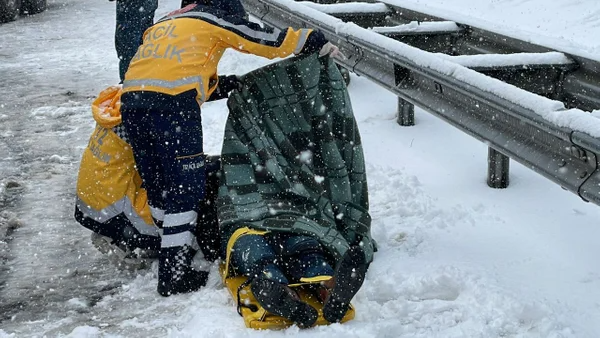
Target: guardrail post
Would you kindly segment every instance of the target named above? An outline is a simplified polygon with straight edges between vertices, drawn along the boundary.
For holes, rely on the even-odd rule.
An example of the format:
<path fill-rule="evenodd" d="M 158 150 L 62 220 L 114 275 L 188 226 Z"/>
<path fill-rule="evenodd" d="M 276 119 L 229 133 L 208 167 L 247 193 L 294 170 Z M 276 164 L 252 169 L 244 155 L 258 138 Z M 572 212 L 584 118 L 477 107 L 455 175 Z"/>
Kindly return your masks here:
<path fill-rule="evenodd" d="M 397 119 L 397 123 L 402 126 L 415 126 L 414 109 L 414 105 L 403 99 L 398 96 L 398 106 Z"/>
<path fill-rule="evenodd" d="M 405 100 L 398 96 L 397 119 L 397 123 L 402 126 L 415 126 L 414 109 L 414 105 Z M 401 86 L 404 82 L 410 78 L 410 74 L 409 70 L 405 68 L 398 65 L 394 64 L 394 68 L 395 86 Z"/>
<path fill-rule="evenodd" d="M 490 147 L 488 149 L 488 168 L 487 183 L 489 187 L 498 189 L 507 188 L 509 184 L 509 167 L 510 159 L 509 157 Z"/>

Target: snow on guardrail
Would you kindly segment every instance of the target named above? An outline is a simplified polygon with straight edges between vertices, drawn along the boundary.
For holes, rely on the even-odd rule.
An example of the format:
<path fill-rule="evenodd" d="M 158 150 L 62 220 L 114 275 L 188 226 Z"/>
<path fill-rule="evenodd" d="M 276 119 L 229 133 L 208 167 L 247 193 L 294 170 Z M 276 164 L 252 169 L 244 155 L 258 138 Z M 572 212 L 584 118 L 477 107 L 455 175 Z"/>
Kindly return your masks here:
<path fill-rule="evenodd" d="M 401 25 L 384 27 L 373 27 L 372 31 L 383 34 L 388 33 L 396 33 L 429 32 L 427 33 L 436 32 L 460 32 L 461 28 L 454 22 L 450 21 L 430 22 L 423 22 L 413 21 L 409 23 Z"/>
<path fill-rule="evenodd" d="M 309 1 L 298 1 L 297 3 L 310 7 L 324 13 L 330 14 L 337 13 L 359 13 L 363 12 L 376 13 L 383 13 L 390 12 L 389 7 L 382 3 L 363 3 L 359 2 L 349 3 L 325 4 L 319 4 Z"/>
<path fill-rule="evenodd" d="M 544 53 L 524 53 L 502 54 L 486 54 L 453 56 L 439 53 L 434 54 L 441 58 L 468 68 L 481 68 L 505 66 L 534 65 L 569 65 L 574 63 L 574 61 L 561 52 L 548 52 Z"/>
<path fill-rule="evenodd" d="M 563 103 L 540 96 L 469 69 L 459 64 L 442 58 L 435 54 L 424 51 L 400 42 L 359 26 L 353 23 L 346 23 L 340 20 L 309 6 L 289 0 L 279 0 L 278 5 L 287 8 L 290 12 L 294 12 L 304 15 L 312 20 L 323 24 L 332 27 L 337 35 L 342 38 L 352 37 L 366 42 L 373 47 L 393 54 L 404 61 L 416 71 L 428 69 L 457 80 L 467 86 L 472 86 L 495 95 L 541 116 L 544 120 L 557 126 L 588 134 L 594 137 L 600 137 L 600 119 L 593 117 L 587 112 L 577 109 L 566 109 Z"/>

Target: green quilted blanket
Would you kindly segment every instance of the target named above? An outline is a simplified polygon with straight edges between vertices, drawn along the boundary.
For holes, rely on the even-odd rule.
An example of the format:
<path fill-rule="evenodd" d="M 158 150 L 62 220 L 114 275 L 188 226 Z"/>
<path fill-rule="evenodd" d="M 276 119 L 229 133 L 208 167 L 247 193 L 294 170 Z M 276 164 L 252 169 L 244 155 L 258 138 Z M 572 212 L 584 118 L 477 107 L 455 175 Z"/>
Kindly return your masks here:
<path fill-rule="evenodd" d="M 220 228 L 223 240 L 227 240 L 234 231 L 242 227 L 248 227 L 259 230 L 289 232 L 315 236 L 335 259 L 341 257 L 350 245 L 360 244 L 364 249 L 367 262 L 372 261 L 375 244 L 370 235 L 371 218 L 368 211 L 368 193 L 363 152 L 360 136 L 344 81 L 337 67 L 331 59 L 311 55 L 287 59 L 247 74 L 243 77 L 244 89 L 231 94 L 228 101 L 229 113 L 221 156 L 222 168 L 217 204 Z"/>

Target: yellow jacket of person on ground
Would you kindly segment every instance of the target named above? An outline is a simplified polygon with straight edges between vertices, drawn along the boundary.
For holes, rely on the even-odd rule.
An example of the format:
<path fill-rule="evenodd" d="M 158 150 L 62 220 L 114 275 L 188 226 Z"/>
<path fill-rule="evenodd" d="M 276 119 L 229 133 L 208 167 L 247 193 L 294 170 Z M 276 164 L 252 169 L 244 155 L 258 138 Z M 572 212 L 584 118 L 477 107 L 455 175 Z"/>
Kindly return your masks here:
<path fill-rule="evenodd" d="M 92 111 L 96 126 L 82 157 L 77 182 L 77 206 L 84 216 L 98 222 L 103 223 L 120 214 L 124 214 L 134 227 L 143 235 L 158 236 L 158 228 L 154 225 L 149 209 L 146 191 L 142 187 L 142 180 L 139 174 L 135 169 L 135 162 L 131 148 L 122 129 L 120 110 L 120 99 L 122 90 L 120 86 L 112 86 L 102 91 L 92 105 Z"/>

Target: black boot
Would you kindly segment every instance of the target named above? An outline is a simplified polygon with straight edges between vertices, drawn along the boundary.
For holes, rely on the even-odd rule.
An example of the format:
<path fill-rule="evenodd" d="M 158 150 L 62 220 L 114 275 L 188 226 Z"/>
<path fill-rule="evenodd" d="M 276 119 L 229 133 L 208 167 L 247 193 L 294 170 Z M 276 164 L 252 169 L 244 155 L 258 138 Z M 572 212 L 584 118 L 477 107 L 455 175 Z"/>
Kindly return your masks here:
<path fill-rule="evenodd" d="M 312 327 L 318 318 L 318 313 L 316 309 L 301 301 L 297 293 L 284 284 L 267 279 L 263 277 L 257 277 L 251 283 L 251 291 L 258 302 L 263 308 L 269 312 L 286 318 L 293 322 L 302 328 Z"/>
<path fill-rule="evenodd" d="M 208 272 L 194 270 L 191 266 L 191 261 L 195 252 L 186 246 L 186 247 L 161 248 L 159 259 L 158 282 L 157 290 L 159 294 L 166 297 L 175 294 L 191 292 L 195 291 L 206 285 L 208 276 Z"/>
<path fill-rule="evenodd" d="M 353 246 L 347 251 L 337 265 L 335 270 L 334 281 L 334 285 L 324 303 L 323 312 L 324 318 L 331 323 L 340 322 L 343 318 L 348 310 L 352 299 L 362 285 L 368 268 L 363 250 L 358 246 Z"/>

